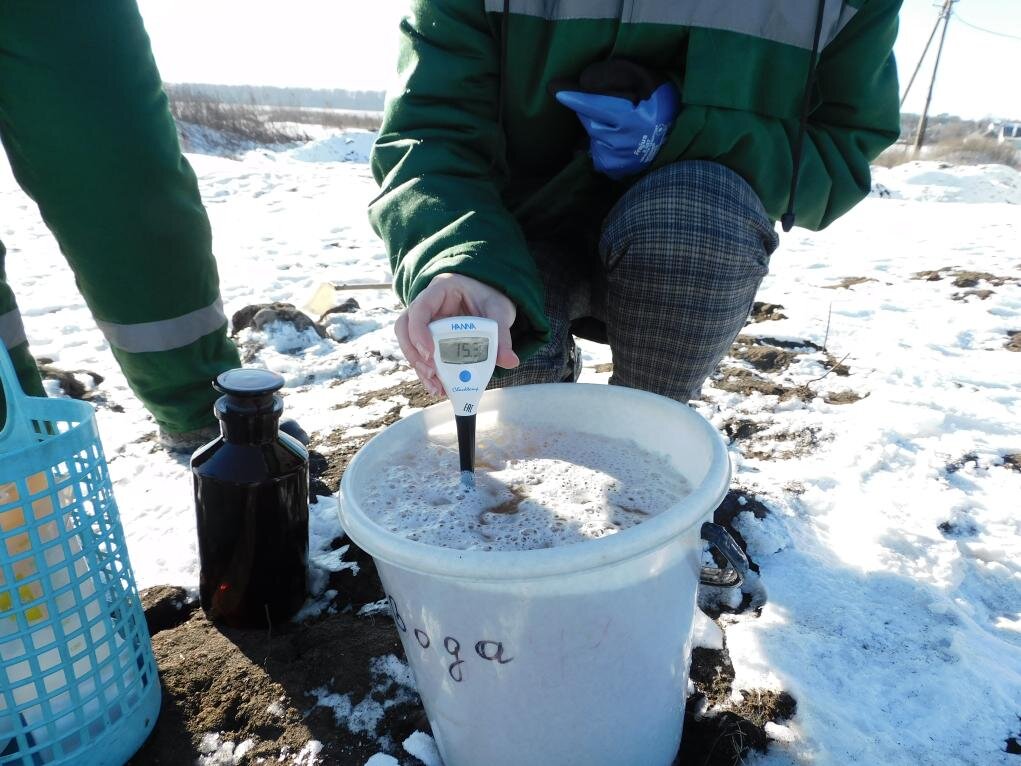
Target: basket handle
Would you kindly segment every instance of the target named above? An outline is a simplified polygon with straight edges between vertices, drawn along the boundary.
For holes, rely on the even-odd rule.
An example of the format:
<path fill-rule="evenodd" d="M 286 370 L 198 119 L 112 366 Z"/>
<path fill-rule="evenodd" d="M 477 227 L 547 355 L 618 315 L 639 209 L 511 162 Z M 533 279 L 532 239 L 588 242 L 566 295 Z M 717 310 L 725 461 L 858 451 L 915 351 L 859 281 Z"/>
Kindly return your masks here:
<path fill-rule="evenodd" d="M 22 389 L 6 347 L 0 341 L 0 383 L 2 387 L 6 403 L 6 422 L 0 433 L 0 448 L 12 441 L 15 449 L 37 440 L 37 435 L 28 418 L 24 414 L 24 403 L 28 398 Z"/>

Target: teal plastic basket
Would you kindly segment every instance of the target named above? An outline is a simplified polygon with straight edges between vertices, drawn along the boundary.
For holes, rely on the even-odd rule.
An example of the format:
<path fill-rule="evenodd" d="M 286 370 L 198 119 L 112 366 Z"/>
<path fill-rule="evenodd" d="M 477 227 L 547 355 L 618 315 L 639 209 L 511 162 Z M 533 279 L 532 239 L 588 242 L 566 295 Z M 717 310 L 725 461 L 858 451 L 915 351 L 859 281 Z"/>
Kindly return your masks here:
<path fill-rule="evenodd" d="M 159 715 L 161 692 L 149 636 L 131 568 L 92 407 L 84 402 L 24 396 L 7 353 L 0 343 L 0 376 L 7 404 L 7 422 L 0 434 L 0 766 L 123 766 L 145 741 Z"/>

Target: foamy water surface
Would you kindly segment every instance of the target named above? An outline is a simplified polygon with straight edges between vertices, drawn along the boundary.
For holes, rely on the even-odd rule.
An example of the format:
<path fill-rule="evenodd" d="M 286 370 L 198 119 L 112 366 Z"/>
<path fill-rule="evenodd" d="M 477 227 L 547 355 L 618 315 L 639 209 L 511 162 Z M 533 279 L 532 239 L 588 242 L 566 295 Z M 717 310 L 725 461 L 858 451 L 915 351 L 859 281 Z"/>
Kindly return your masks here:
<path fill-rule="evenodd" d="M 366 512 L 383 526 L 412 540 L 438 546 L 466 550 L 527 550 L 568 545 L 617 533 L 669 508 L 692 490 L 686 480 L 661 456 L 643 450 L 633 441 L 570 431 L 541 432 L 503 424 L 499 428 L 478 433 L 475 490 L 466 490 L 460 485 L 456 437 L 451 434 L 393 455 L 376 485 L 365 490 L 362 500 Z"/>

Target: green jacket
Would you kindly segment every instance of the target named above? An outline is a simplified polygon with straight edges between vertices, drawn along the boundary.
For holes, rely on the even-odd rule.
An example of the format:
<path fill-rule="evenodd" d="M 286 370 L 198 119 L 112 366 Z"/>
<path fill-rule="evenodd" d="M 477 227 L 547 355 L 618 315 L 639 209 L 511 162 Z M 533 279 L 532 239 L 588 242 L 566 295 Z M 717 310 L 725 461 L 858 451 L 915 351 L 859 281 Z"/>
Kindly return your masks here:
<path fill-rule="evenodd" d="M 371 162 L 381 193 L 369 206 L 370 221 L 388 249 L 398 295 L 408 303 L 438 274 L 451 271 L 475 278 L 504 291 L 519 307 L 513 331 L 516 351 L 526 356 L 548 338 L 548 322 L 543 311 L 543 288 L 526 241 L 593 242 L 604 214 L 635 178 L 617 184 L 595 172 L 585 150 L 586 136 L 574 113 L 556 102 L 546 89 L 552 80 L 576 77 L 590 63 L 615 57 L 632 60 L 668 75 L 679 88 L 683 107 L 651 169 L 679 160 L 705 159 L 720 162 L 741 175 L 756 190 L 770 216 L 779 220 L 788 203 L 796 139 L 818 8 L 815 0 L 512 0 L 505 18 L 503 0 L 415 0 L 410 15 L 401 22 L 400 87 L 392 91 Z M 827 0 L 797 190 L 797 225 L 820 230 L 855 205 L 870 189 L 869 162 L 899 135 L 898 83 L 892 52 L 901 0 Z"/>

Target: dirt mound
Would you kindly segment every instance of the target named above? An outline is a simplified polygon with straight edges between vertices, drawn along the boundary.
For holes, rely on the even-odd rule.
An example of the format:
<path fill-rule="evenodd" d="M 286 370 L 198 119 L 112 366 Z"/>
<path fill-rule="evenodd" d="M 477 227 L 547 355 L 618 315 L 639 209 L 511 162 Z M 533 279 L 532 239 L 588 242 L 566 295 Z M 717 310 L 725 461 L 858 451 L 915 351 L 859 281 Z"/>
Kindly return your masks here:
<path fill-rule="evenodd" d="M 797 701 L 786 691 L 760 690 L 741 690 L 735 699 L 732 687 L 735 672 L 725 647 L 721 650 L 698 648 L 693 649 L 690 678 L 697 691 L 689 700 L 686 709 L 684 731 L 680 752 L 674 766 L 739 766 L 750 750 L 766 752 L 769 740 L 765 727 L 767 723 L 783 723 L 796 715 Z"/>
<path fill-rule="evenodd" d="M 295 329 L 300 332 L 311 328 L 322 338 L 326 337 L 325 329 L 305 314 L 297 309 L 293 304 L 274 302 L 275 303 L 249 305 L 235 312 L 231 320 L 232 336 L 236 337 L 241 330 L 248 328 L 259 330 L 274 322 L 283 322 L 293 325 Z"/>
<path fill-rule="evenodd" d="M 1012 276 L 1000 276 L 989 273 L 951 267 L 943 267 L 935 270 L 925 270 L 915 273 L 912 278 L 917 280 L 932 281 L 952 280 L 952 285 L 959 288 L 969 288 L 951 294 L 951 300 L 964 302 L 973 297 L 982 300 L 986 300 L 997 292 L 987 286 L 1000 287 L 1021 284 L 1021 280 Z M 986 286 L 979 288 L 980 284 Z"/>
<path fill-rule="evenodd" d="M 746 395 L 756 393 L 778 397 L 780 402 L 792 399 L 810 401 L 818 395 L 808 384 L 832 374 L 843 377 L 850 375 L 850 368 L 816 343 L 808 340 L 788 340 L 763 336 L 759 338 L 740 334 L 729 351 L 729 357 L 747 363 L 754 371 L 731 365 L 721 366 L 711 378 L 714 387 L 724 391 Z M 821 353 L 824 358 L 820 362 L 825 371 L 822 376 L 804 384 L 792 385 L 785 381 L 779 381 L 769 376 L 784 372 L 802 355 Z M 839 404 L 851 403 L 865 397 L 852 391 L 825 395 L 830 403 Z"/>
<path fill-rule="evenodd" d="M 831 285 L 824 285 L 824 289 L 849 289 L 853 286 L 871 282 L 877 282 L 875 278 L 856 276 L 844 277 L 838 283 Z"/>
<path fill-rule="evenodd" d="M 209 623 L 199 609 L 183 622 L 154 634 L 153 644 L 163 687 L 163 710 L 151 738 L 130 763 L 136 766 L 178 766 L 195 763 L 209 748 L 209 734 L 220 742 L 246 744 L 238 764 L 275 763 L 284 755 L 296 756 L 311 739 L 322 743 L 321 763 L 360 765 L 381 750 L 400 748 L 400 743 L 415 730 L 429 730 L 416 694 L 382 670 L 402 667 L 397 658 L 404 657 L 389 619 L 337 613 L 313 624 L 285 626 L 273 633 L 221 629 Z M 351 705 L 360 705 L 368 714 L 359 719 L 339 717 L 344 694 Z M 405 756 L 403 764 L 416 763 Z"/>
<path fill-rule="evenodd" d="M 754 323 L 780 320 L 789 318 L 781 312 L 785 308 L 784 305 L 768 303 L 760 301 L 754 301 L 750 317 L 750 321 Z"/>
<path fill-rule="evenodd" d="M 55 367 L 52 359 L 41 357 L 36 360 L 39 372 L 42 379 L 56 382 L 64 394 L 71 398 L 88 402 L 97 407 L 104 408 L 120 413 L 124 411 L 122 406 L 109 400 L 104 392 L 99 389 L 105 378 L 101 375 L 89 370 L 80 369 L 72 370 L 65 370 Z"/>

